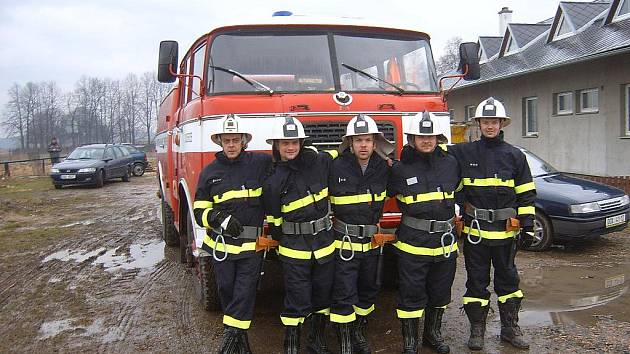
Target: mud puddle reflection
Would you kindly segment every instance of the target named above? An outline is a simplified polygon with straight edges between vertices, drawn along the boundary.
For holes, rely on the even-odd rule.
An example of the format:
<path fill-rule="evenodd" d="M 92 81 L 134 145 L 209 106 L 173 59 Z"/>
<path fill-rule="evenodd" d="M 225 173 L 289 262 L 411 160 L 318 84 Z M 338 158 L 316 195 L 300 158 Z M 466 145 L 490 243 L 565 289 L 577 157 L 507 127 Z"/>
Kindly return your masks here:
<path fill-rule="evenodd" d="M 520 315 L 520 324 L 525 326 L 532 325 L 555 325 L 564 324 L 593 325 L 602 317 L 630 323 L 630 296 L 628 292 L 630 284 L 630 262 L 621 263 L 574 265 L 570 266 L 548 267 L 526 270 L 521 277 L 521 286 L 525 293 L 524 309 Z"/>

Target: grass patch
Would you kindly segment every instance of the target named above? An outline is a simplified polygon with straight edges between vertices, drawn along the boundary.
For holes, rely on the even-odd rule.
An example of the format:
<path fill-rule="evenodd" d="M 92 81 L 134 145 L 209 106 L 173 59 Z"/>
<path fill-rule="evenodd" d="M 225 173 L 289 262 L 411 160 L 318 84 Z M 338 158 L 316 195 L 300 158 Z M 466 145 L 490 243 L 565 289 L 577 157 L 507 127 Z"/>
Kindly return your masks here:
<path fill-rule="evenodd" d="M 19 229 L 12 226 L 5 225 L 0 231 L 0 254 L 10 253 L 8 254 L 20 253 L 40 249 L 47 248 L 50 244 L 55 243 L 64 238 L 73 237 L 73 230 L 68 228 L 52 227 L 37 229 Z"/>

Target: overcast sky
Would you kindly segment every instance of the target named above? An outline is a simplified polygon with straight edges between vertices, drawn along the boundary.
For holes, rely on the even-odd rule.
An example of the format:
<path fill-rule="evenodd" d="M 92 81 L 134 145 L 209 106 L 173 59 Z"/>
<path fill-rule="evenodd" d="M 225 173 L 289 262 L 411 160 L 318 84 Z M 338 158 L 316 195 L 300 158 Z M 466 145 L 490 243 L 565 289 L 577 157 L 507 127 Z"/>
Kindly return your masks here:
<path fill-rule="evenodd" d="M 7 88 L 13 83 L 23 84 L 29 81 L 56 81 L 64 91 L 71 90 L 78 79 L 83 75 L 114 78 L 122 78 L 129 72 L 140 73 L 156 70 L 159 40 L 176 39 L 180 45 L 180 53 L 189 47 L 192 41 L 224 20 L 237 20 L 269 16 L 276 10 L 289 10 L 297 14 L 358 17 L 379 22 L 397 23 L 430 34 L 435 58 L 439 57 L 447 40 L 458 35 L 466 41 L 476 41 L 479 35 L 498 35 L 498 12 L 504 5 L 513 10 L 512 22 L 537 22 L 555 15 L 559 1 L 545 0 L 441 0 L 436 1 L 412 0 L 345 0 L 341 1 L 325 0 L 296 1 L 284 0 L 205 0 L 100 0 L 0 0 L 0 113 L 5 108 Z"/>

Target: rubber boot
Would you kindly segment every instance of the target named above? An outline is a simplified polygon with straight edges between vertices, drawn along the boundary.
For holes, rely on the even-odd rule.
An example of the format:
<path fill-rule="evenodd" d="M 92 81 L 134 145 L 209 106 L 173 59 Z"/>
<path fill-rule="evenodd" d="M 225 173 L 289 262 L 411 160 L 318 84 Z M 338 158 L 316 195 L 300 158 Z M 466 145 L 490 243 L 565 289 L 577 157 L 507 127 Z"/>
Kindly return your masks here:
<path fill-rule="evenodd" d="M 467 344 L 469 349 L 474 350 L 479 350 L 483 349 L 487 314 L 488 314 L 489 306 L 481 306 L 481 302 L 474 302 L 463 305 L 470 323 L 470 337 Z"/>
<path fill-rule="evenodd" d="M 219 348 L 217 352 L 219 354 L 235 354 L 239 353 L 240 343 L 240 330 L 237 328 L 229 326 L 225 326 L 222 341 Z"/>
<path fill-rule="evenodd" d="M 352 346 L 352 330 L 354 323 L 353 322 L 349 323 L 339 323 L 337 326 L 337 330 L 338 340 L 340 347 L 339 354 L 353 354 L 354 352 Z"/>
<path fill-rule="evenodd" d="M 423 344 L 427 345 L 435 350 L 437 353 L 442 354 L 450 353 L 450 349 L 448 345 L 444 343 L 441 333 L 441 329 L 442 317 L 444 312 L 444 308 L 427 308 L 424 321 Z"/>
<path fill-rule="evenodd" d="M 402 328 L 403 344 L 403 354 L 417 354 L 418 346 L 418 336 L 419 318 L 411 318 L 409 319 L 401 319 Z"/>
<path fill-rule="evenodd" d="M 241 330 L 240 333 L 240 354 L 252 354 L 249 343 L 248 338 L 247 330 Z"/>
<path fill-rule="evenodd" d="M 367 337 L 367 316 L 363 316 L 357 315 L 357 319 L 354 321 L 352 331 L 352 344 L 354 353 L 361 354 L 371 354 L 371 349 Z"/>
<path fill-rule="evenodd" d="M 285 326 L 284 350 L 283 354 L 299 354 L 300 344 L 300 326 Z"/>
<path fill-rule="evenodd" d="M 519 313 L 522 298 L 508 298 L 505 303 L 498 302 L 498 304 L 501 322 L 501 340 L 508 342 L 515 348 L 524 349 L 529 349 L 529 343 L 524 339 L 523 334 L 518 324 L 518 311 Z"/>
<path fill-rule="evenodd" d="M 310 325 L 309 342 L 307 347 L 310 352 L 316 354 L 332 354 L 332 352 L 327 348 L 326 333 L 325 331 L 328 318 L 325 314 L 316 313 L 311 316 Z"/>

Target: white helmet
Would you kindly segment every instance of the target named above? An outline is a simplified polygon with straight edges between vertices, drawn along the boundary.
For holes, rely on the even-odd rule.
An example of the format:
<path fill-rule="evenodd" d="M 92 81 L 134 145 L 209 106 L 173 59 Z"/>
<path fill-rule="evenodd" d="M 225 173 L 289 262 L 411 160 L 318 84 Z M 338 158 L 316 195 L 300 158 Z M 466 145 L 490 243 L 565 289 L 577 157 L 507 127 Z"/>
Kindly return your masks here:
<path fill-rule="evenodd" d="M 427 136 L 437 136 L 438 144 L 444 144 L 448 143 L 448 138 L 444 135 L 445 127 L 442 127 L 438 118 L 432 113 L 425 111 L 415 115 L 406 129 L 403 129 L 403 133 L 408 135 L 408 140 L 410 135 Z"/>
<path fill-rule="evenodd" d="M 275 118 L 277 119 L 273 122 L 272 131 L 272 136 L 265 141 L 269 144 L 273 144 L 273 140 L 281 140 L 304 139 L 309 137 L 305 135 L 305 132 L 302 124 L 297 118 L 289 116 Z"/>
<path fill-rule="evenodd" d="M 375 134 L 376 148 L 377 153 L 384 157 L 394 151 L 394 145 L 385 138 L 382 132 L 379 131 L 376 122 L 369 116 L 360 113 L 359 115 L 352 118 L 347 125 L 346 134 L 342 138 L 342 142 L 338 148 L 338 152 L 342 152 L 351 145 L 351 141 L 350 137 L 354 136 L 370 134 Z"/>
<path fill-rule="evenodd" d="M 508 126 L 511 122 L 511 118 L 507 116 L 505 108 L 503 104 L 497 100 L 492 97 L 490 97 L 483 101 L 477 106 L 475 115 L 473 118 L 478 120 L 480 118 L 497 118 L 504 119 L 503 127 Z"/>
<path fill-rule="evenodd" d="M 217 145 L 221 146 L 221 142 L 220 137 L 221 134 L 242 134 L 245 136 L 245 140 L 244 145 L 246 146 L 252 139 L 252 135 L 244 130 L 242 127 L 241 120 L 239 117 L 232 114 L 228 114 L 222 121 L 222 132 L 218 132 L 211 135 L 211 140 Z"/>

